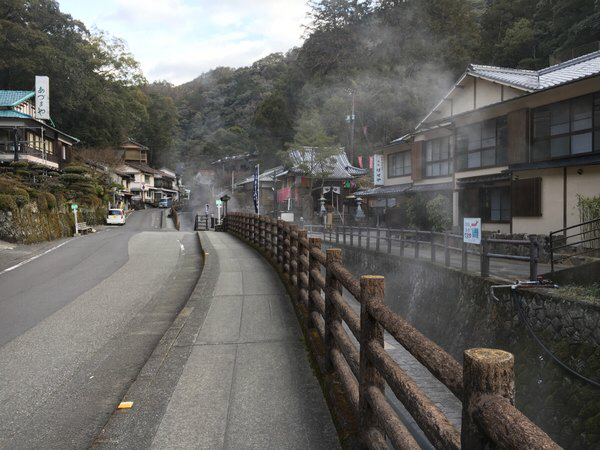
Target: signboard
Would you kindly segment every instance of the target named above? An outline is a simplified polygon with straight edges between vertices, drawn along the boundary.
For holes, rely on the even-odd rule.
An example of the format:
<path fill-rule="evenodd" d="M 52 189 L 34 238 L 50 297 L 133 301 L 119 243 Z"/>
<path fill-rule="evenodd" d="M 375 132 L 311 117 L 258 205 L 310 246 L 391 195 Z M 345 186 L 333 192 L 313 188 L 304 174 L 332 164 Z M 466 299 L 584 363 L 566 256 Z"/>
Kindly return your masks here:
<path fill-rule="evenodd" d="M 218 198 L 215 202 L 217 206 L 221 206 L 222 205 L 222 201 L 219 199 Z"/>
<path fill-rule="evenodd" d="M 71 208 L 72 210 L 76 210 L 78 209 L 78 205 L 76 204 L 71 204 Z"/>
<path fill-rule="evenodd" d="M 464 218 L 464 228 L 463 241 L 466 243 L 481 244 L 481 218 Z"/>
<path fill-rule="evenodd" d="M 36 118 L 49 120 L 50 118 L 49 109 L 50 105 L 49 88 L 49 78 L 46 76 L 35 76 L 35 96 Z"/>
<path fill-rule="evenodd" d="M 375 154 L 374 157 L 374 184 L 377 185 L 384 185 L 384 176 L 383 159 L 383 155 L 379 154 Z"/>
<path fill-rule="evenodd" d="M 323 189 L 323 195 L 332 191 L 332 189 L 335 194 L 340 194 L 340 187 L 338 186 L 324 186 Z"/>

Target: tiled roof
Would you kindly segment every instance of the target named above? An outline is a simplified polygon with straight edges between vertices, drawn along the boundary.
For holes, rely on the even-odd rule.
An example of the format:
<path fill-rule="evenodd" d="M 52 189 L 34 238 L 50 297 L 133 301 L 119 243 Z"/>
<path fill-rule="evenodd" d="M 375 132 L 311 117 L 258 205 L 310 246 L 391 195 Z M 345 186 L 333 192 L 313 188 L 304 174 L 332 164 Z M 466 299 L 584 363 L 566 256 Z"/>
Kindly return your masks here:
<path fill-rule="evenodd" d="M 33 118 L 29 115 L 13 110 L 0 110 L 0 118 L 23 118 L 30 119 Z"/>
<path fill-rule="evenodd" d="M 35 95 L 35 91 L 10 90 L 0 90 L 0 107 L 11 107 L 16 106 L 21 103 Z"/>
<path fill-rule="evenodd" d="M 350 179 L 368 174 L 370 169 L 362 169 L 351 165 L 343 149 L 335 157 L 331 169 L 325 172 L 331 172 L 324 178 L 329 179 Z M 310 166 L 313 155 L 313 149 L 308 147 L 301 150 L 295 149 L 290 151 L 290 157 L 294 167 L 290 170 L 297 173 L 303 172 L 297 167 L 303 164 Z M 319 175 L 320 169 L 316 167 L 315 174 Z"/>
<path fill-rule="evenodd" d="M 127 166 L 129 166 L 142 172 L 160 176 L 162 174 L 161 172 L 157 170 L 152 168 L 146 164 L 137 162 L 131 162 L 129 161 L 124 164 Z"/>
<path fill-rule="evenodd" d="M 406 191 L 412 187 L 412 183 L 408 183 L 404 184 L 395 185 L 387 186 L 377 186 L 373 188 L 356 191 L 354 194 L 357 197 L 380 197 L 391 196 L 402 193 Z"/>
<path fill-rule="evenodd" d="M 478 65 L 470 65 L 466 73 L 496 81 L 531 91 L 536 91 L 546 89 L 570 82 L 596 74 L 600 74 L 600 50 L 592 53 L 536 71 L 506 68 L 492 66 Z"/>
<path fill-rule="evenodd" d="M 272 182 L 274 173 L 276 170 L 276 176 L 279 177 L 284 175 L 289 172 L 282 166 L 278 166 L 271 169 L 266 170 L 259 175 L 259 180 L 262 182 Z M 254 175 L 252 175 L 239 182 L 235 185 L 241 186 L 249 183 L 253 183 L 254 179 Z"/>

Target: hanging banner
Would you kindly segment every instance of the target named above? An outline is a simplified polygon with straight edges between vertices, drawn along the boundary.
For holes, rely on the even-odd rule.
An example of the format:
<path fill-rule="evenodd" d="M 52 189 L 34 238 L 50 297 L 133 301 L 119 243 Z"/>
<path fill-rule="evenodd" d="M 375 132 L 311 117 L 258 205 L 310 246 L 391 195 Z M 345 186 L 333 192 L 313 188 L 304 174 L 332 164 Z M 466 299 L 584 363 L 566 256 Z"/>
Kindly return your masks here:
<path fill-rule="evenodd" d="M 35 98 L 36 118 L 49 120 L 50 118 L 49 110 L 50 106 L 49 87 L 49 77 L 45 76 L 35 76 Z"/>
<path fill-rule="evenodd" d="M 257 165 L 255 169 L 253 187 L 253 201 L 254 205 L 255 213 L 258 214 L 259 206 L 258 202 L 259 200 L 259 166 Z"/>
<path fill-rule="evenodd" d="M 375 154 L 374 157 L 374 184 L 377 185 L 384 185 L 383 159 L 383 155 L 379 154 Z"/>

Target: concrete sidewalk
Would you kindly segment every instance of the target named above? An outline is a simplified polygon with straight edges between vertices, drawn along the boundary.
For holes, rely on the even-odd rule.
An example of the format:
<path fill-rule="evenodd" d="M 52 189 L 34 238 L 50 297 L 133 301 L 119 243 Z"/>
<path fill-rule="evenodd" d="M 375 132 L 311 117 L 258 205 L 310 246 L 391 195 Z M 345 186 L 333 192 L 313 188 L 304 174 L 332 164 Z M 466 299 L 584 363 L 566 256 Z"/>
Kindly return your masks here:
<path fill-rule="evenodd" d="M 205 266 L 196 291 L 123 400 L 135 401 L 133 410 L 115 412 L 96 442 L 94 448 L 153 448 L 158 449 L 187 448 L 328 449 L 341 447 L 318 381 L 311 371 L 299 326 L 288 295 L 274 270 L 258 253 L 229 234 L 213 232 L 200 232 L 201 240 L 205 253 Z"/>

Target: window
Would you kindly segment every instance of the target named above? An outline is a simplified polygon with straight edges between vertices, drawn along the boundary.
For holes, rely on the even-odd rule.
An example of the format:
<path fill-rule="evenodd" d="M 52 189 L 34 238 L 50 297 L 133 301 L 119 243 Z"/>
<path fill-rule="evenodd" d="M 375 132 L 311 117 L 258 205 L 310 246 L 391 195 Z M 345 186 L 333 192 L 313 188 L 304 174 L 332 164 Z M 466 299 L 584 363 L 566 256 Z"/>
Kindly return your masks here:
<path fill-rule="evenodd" d="M 541 183 L 542 179 L 538 177 L 529 179 L 515 180 L 512 183 L 511 195 L 512 197 L 513 217 L 537 217 L 542 216 L 541 203 Z"/>
<path fill-rule="evenodd" d="M 456 136 L 457 169 L 460 170 L 502 165 L 507 163 L 507 122 L 505 117 L 504 117 L 474 124 L 457 129 Z"/>
<path fill-rule="evenodd" d="M 405 151 L 388 155 L 388 178 L 404 176 L 411 174 L 411 155 L 410 151 Z"/>
<path fill-rule="evenodd" d="M 424 148 L 425 160 L 425 177 L 431 177 L 446 176 L 452 173 L 452 162 L 450 158 L 450 137 L 445 137 L 425 142 Z"/>
<path fill-rule="evenodd" d="M 485 189 L 484 220 L 488 220 L 491 222 L 509 222 L 511 217 L 511 198 L 510 187 L 505 187 Z"/>
<path fill-rule="evenodd" d="M 538 108 L 533 111 L 533 130 L 532 159 L 536 161 L 574 156 L 600 150 L 600 94 L 584 96 Z"/>

